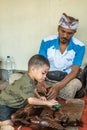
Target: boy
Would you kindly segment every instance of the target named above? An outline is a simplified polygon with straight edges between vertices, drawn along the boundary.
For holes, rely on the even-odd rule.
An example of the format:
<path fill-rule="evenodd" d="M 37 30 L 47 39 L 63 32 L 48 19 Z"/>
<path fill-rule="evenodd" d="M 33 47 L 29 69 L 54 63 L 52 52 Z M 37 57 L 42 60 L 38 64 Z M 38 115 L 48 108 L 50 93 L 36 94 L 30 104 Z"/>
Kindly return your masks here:
<path fill-rule="evenodd" d="M 45 101 L 37 98 L 33 96 L 35 95 L 34 94 L 35 86 L 36 86 L 38 82 L 42 82 L 44 79 L 45 81 L 46 75 L 50 67 L 49 61 L 43 56 L 39 55 L 35 55 L 31 57 L 28 63 L 28 72 L 24 75 L 18 80 L 16 81 L 11 85 L 9 85 L 5 90 L 4 89 L 0 95 L 0 126 L 11 125 L 12 125 L 11 121 L 10 120 L 11 115 L 16 112 L 16 111 L 24 106 L 28 102 L 29 104 L 38 105 L 46 105 L 50 107 L 58 103 L 57 102 L 56 100 L 45 100 Z"/>

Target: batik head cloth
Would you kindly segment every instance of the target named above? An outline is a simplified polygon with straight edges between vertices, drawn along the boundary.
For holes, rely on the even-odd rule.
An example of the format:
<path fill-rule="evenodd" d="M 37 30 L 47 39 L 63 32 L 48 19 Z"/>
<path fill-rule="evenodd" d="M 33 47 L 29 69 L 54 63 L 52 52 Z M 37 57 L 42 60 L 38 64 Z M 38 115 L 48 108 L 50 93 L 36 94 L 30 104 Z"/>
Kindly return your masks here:
<path fill-rule="evenodd" d="M 79 20 L 67 15 L 64 13 L 63 14 L 58 24 L 58 25 L 68 29 L 76 30 L 78 28 Z"/>

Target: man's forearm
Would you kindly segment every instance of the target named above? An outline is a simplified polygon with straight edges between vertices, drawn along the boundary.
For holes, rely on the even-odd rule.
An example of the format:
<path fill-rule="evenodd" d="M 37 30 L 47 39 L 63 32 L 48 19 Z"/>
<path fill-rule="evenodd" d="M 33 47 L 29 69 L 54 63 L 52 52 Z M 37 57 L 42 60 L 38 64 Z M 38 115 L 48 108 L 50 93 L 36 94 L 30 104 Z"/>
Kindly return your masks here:
<path fill-rule="evenodd" d="M 77 73 L 72 72 L 66 76 L 63 80 L 55 84 L 56 87 L 58 87 L 58 90 L 64 87 L 73 79 L 77 77 Z"/>

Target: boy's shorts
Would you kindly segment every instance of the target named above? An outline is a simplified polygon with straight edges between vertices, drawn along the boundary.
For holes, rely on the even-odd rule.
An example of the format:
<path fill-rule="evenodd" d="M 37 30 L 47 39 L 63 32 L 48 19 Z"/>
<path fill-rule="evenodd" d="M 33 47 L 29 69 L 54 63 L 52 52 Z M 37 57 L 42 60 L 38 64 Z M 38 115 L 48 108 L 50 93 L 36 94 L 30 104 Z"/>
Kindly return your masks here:
<path fill-rule="evenodd" d="M 11 119 L 11 115 L 17 111 L 19 109 L 9 107 L 4 105 L 0 106 L 0 121 L 3 121 Z"/>

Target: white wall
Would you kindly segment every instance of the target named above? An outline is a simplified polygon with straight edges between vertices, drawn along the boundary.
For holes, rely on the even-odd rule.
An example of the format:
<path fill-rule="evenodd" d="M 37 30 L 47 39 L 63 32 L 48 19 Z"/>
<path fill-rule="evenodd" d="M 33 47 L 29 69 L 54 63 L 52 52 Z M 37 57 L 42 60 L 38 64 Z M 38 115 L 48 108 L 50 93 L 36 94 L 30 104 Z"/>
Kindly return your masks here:
<path fill-rule="evenodd" d="M 57 24 L 63 12 L 67 13 L 67 14 L 72 16 L 78 18 L 80 22 L 79 25 L 78 31 L 75 36 L 85 43 L 86 47 L 87 45 L 86 39 L 87 31 L 87 24 L 86 26 L 87 20 L 87 15 L 86 17 L 87 9 L 87 0 L 0 0 L 0 56 L 3 60 L 4 61 L 5 60 L 7 55 L 9 55 L 13 57 L 15 62 L 15 69 L 22 70 L 27 70 L 27 63 L 29 58 L 33 55 L 37 53 L 40 45 L 41 40 L 45 37 L 52 34 L 57 34 Z M 87 63 L 86 54 L 85 55 L 83 64 L 86 63 Z M 3 61 L 3 68 L 5 68 L 4 63 Z"/>

